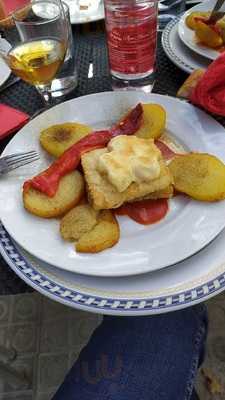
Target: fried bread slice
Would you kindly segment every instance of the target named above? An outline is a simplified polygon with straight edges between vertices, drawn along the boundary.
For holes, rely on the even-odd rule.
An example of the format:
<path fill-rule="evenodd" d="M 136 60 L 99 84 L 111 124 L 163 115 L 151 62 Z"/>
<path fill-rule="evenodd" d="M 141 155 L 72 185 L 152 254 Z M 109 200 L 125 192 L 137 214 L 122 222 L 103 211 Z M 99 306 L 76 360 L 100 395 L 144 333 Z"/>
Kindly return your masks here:
<path fill-rule="evenodd" d="M 162 198 L 170 198 L 172 197 L 174 192 L 174 188 L 172 184 L 169 185 L 169 186 L 164 189 L 154 192 L 145 196 L 139 198 L 134 201 L 137 201 L 146 200 L 150 199 L 155 200 Z M 127 202 L 133 202 L 134 200 L 130 201 Z"/>
<path fill-rule="evenodd" d="M 131 183 L 129 187 L 123 192 L 118 192 L 116 188 L 108 181 L 107 177 L 102 174 L 100 174 L 97 168 L 99 157 L 107 151 L 107 148 L 98 149 L 84 154 L 81 160 L 86 182 L 89 201 L 96 210 L 116 208 L 126 202 L 135 201 L 144 197 L 152 195 L 154 199 L 157 191 L 159 197 L 171 197 L 172 193 L 171 186 L 173 179 L 171 174 L 162 157 L 159 162 L 160 164 L 160 175 L 159 177 L 148 182 L 136 183 L 138 182 Z"/>

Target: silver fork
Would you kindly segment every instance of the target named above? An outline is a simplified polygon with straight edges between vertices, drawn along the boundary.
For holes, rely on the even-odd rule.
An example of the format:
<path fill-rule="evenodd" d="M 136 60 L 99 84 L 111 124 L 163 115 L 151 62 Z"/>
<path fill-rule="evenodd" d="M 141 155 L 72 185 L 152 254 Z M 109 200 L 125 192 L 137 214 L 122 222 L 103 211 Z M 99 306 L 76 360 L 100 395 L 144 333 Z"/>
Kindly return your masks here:
<path fill-rule="evenodd" d="M 220 13 L 219 11 L 222 6 L 224 2 L 224 0 L 217 0 L 215 4 L 207 21 L 208 25 L 210 22 L 211 24 L 216 23 L 218 19 L 219 19 L 223 16 L 224 12 L 222 12 Z"/>
<path fill-rule="evenodd" d="M 30 151 L 28 152 L 24 152 L 2 157 L 0 159 L 0 174 L 8 173 L 8 172 L 12 170 L 33 162 L 39 159 L 39 155 L 34 151 Z"/>

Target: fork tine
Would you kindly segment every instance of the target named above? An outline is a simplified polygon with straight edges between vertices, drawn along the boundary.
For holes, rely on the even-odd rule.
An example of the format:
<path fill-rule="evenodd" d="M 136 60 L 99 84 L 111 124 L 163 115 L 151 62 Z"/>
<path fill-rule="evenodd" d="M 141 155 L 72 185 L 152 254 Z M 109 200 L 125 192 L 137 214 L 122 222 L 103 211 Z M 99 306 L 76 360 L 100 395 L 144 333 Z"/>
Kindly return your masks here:
<path fill-rule="evenodd" d="M 10 156 L 4 156 L 0 158 L 0 174 L 3 174 L 20 167 L 38 160 L 40 158 L 39 155 L 36 151 L 32 150 L 31 151 L 18 153 L 9 155 Z"/>
<path fill-rule="evenodd" d="M 28 160 L 33 160 L 31 159 L 38 157 L 38 158 L 40 157 L 36 154 L 32 155 L 31 155 L 20 157 L 15 158 L 11 159 L 7 160 L 9 159 L 6 160 L 7 164 L 7 166 L 10 166 L 15 164 L 16 163 Z"/>
<path fill-rule="evenodd" d="M 25 152 L 17 153 L 9 155 L 10 156 L 6 156 L 4 157 L 8 160 L 12 160 L 17 158 L 20 157 L 32 155 L 37 155 L 37 152 L 32 150 L 33 151 Z"/>
<path fill-rule="evenodd" d="M 20 161 L 10 165 L 9 167 L 8 165 L 8 171 L 11 171 L 12 170 L 20 167 L 33 162 L 38 160 L 40 158 L 38 157 L 34 157 L 34 158 L 21 161 L 20 163 Z"/>

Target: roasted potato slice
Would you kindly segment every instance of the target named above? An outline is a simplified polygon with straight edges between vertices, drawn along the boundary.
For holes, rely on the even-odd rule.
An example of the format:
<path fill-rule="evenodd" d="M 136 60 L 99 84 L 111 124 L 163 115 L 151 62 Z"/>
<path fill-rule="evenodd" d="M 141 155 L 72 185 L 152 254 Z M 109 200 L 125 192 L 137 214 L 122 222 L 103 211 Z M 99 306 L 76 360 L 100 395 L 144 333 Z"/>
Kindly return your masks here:
<path fill-rule="evenodd" d="M 65 123 L 63 124 L 53 125 L 46 129 L 41 132 L 40 137 L 40 142 L 43 148 L 50 154 L 56 157 L 58 157 L 63 154 L 63 152 L 89 133 L 93 130 L 89 126 L 77 123 Z"/>
<path fill-rule="evenodd" d="M 184 193 L 197 200 L 208 201 L 213 201 L 225 199 L 225 165 L 216 157 L 208 154 L 200 153 L 191 153 L 184 155 L 175 157 L 168 166 L 173 176 L 175 189 L 180 192 Z"/>
<path fill-rule="evenodd" d="M 196 18 L 199 18 L 207 20 L 209 17 L 210 16 L 210 12 L 208 10 L 207 12 L 201 11 L 197 11 L 190 13 L 185 20 L 186 24 L 190 29 L 195 30 L 196 24 Z"/>
<path fill-rule="evenodd" d="M 99 211 L 98 222 L 93 229 L 81 236 L 75 246 L 77 252 L 90 253 L 96 253 L 111 247 L 115 245 L 119 241 L 120 235 L 120 231 L 118 223 L 112 212 L 108 210 Z"/>
<path fill-rule="evenodd" d="M 23 201 L 25 209 L 31 213 L 37 216 L 45 218 L 51 218 L 60 216 L 64 214 L 76 205 L 80 200 L 84 193 L 84 180 L 81 174 L 77 171 L 73 171 L 63 177 L 60 181 L 58 189 L 56 193 L 53 197 L 49 197 L 46 195 L 36 190 L 31 187 L 27 190 L 23 190 Z"/>
<path fill-rule="evenodd" d="M 166 122 L 166 112 L 163 107 L 157 104 L 142 104 L 143 110 L 143 119 L 142 123 L 140 127 L 136 133 L 136 136 L 147 139 L 150 138 L 156 139 L 160 137 L 163 132 L 165 128 Z"/>
<path fill-rule="evenodd" d="M 90 231 L 97 223 L 98 211 L 94 210 L 89 204 L 81 204 L 70 210 L 62 219 L 60 223 L 60 232 L 62 237 L 66 240 L 73 241 L 78 239 L 85 233 Z"/>
<path fill-rule="evenodd" d="M 196 21 L 195 24 L 195 34 L 202 44 L 204 44 L 211 48 L 215 48 L 215 49 L 223 45 L 223 40 L 221 36 L 210 26 L 201 21 Z"/>

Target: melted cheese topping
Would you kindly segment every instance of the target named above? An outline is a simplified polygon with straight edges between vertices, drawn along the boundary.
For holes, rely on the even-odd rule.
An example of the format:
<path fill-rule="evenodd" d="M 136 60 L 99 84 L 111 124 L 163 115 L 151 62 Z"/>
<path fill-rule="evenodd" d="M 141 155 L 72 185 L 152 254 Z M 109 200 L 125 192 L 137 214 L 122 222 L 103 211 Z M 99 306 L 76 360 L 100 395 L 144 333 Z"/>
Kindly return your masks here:
<path fill-rule="evenodd" d="M 153 139 L 144 139 L 133 136 L 122 135 L 112 139 L 107 146 L 108 151 L 100 156 L 98 164 L 98 171 L 106 176 L 110 183 L 115 186 L 118 191 L 122 192 L 126 190 L 132 182 L 138 182 L 138 183 L 150 181 L 159 177 L 160 173 L 160 167 L 159 160 L 161 156 L 161 152 L 155 145 Z"/>

